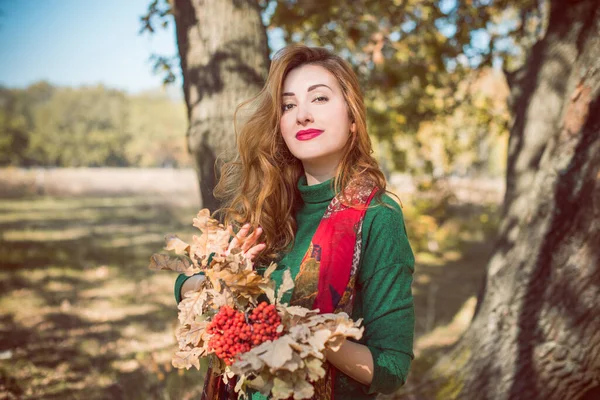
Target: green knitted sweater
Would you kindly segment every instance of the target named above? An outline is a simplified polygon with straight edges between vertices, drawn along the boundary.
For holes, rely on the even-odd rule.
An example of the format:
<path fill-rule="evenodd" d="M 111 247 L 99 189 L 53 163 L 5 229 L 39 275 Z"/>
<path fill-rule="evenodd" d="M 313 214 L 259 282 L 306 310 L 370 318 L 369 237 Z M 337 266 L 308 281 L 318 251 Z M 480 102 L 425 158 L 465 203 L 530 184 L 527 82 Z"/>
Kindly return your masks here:
<path fill-rule="evenodd" d="M 405 383 L 413 357 L 414 309 L 411 288 L 414 265 L 414 258 L 408 240 L 401 209 L 392 198 L 385 194 L 380 199 L 390 207 L 380 205 L 376 196 L 365 215 L 362 232 L 363 243 L 352 316 L 354 320 L 362 317 L 365 330 L 363 336 L 358 342 L 367 346 L 371 352 L 374 364 L 373 381 L 368 387 L 339 372 L 336 376 L 335 389 L 336 398 L 346 400 L 375 398 L 378 393 L 392 393 Z M 292 250 L 280 259 L 277 270 L 271 275 L 279 287 L 284 270 L 289 269 L 293 278 L 298 274 L 301 261 L 327 207 L 335 194 L 331 186 L 332 180 L 307 187 L 306 178 L 302 177 L 297 184 L 304 203 L 296 215 L 298 227 Z M 186 275 L 179 275 L 175 285 L 175 298 L 180 301 L 180 290 Z M 261 400 L 266 398 L 258 393 L 252 393 L 251 400 Z M 283 298 L 282 302 L 289 302 L 291 295 L 291 290 Z"/>

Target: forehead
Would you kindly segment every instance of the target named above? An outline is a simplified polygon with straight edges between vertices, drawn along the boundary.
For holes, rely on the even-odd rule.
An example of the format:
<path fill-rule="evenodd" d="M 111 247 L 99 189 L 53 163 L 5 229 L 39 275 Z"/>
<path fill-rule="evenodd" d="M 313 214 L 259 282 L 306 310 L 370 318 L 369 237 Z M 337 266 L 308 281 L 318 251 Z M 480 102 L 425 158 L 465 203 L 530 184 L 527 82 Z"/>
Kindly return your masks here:
<path fill-rule="evenodd" d="M 333 90 L 339 90 L 339 83 L 332 73 L 325 68 L 318 65 L 308 64 L 295 68 L 288 73 L 283 83 L 283 92 L 294 92 L 298 93 L 305 92 L 311 86 L 317 84 L 324 84 L 328 86 Z"/>

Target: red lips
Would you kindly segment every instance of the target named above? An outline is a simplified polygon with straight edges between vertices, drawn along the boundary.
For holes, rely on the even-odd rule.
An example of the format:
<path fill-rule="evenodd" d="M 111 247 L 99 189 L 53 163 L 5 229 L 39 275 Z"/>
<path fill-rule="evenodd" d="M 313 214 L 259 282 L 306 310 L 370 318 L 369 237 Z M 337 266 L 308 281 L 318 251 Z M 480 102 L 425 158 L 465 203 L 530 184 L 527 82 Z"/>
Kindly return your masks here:
<path fill-rule="evenodd" d="M 309 140 L 318 136 L 323 133 L 323 130 L 315 129 L 308 129 L 306 130 L 302 130 L 298 132 L 297 131 L 296 138 L 299 140 Z"/>

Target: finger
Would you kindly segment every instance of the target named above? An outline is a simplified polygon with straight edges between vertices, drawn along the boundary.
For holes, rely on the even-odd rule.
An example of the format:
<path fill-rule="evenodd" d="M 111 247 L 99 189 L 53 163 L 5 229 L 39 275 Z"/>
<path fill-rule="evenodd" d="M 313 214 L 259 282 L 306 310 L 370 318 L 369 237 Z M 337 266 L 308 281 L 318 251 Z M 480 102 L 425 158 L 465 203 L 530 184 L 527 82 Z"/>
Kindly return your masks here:
<path fill-rule="evenodd" d="M 244 224 L 240 229 L 237 234 L 233 234 L 233 239 L 229 242 L 228 250 L 232 250 L 233 248 L 240 247 L 240 246 L 244 241 L 247 234 L 250 228 L 250 224 Z"/>
<path fill-rule="evenodd" d="M 242 251 L 246 251 L 252 247 L 256 242 L 261 235 L 263 231 L 261 227 L 256 228 L 253 233 L 248 236 L 244 242 L 242 246 Z"/>
<path fill-rule="evenodd" d="M 260 244 L 255 246 L 248 250 L 245 255 L 247 259 L 253 260 L 260 252 L 266 248 L 266 244 L 262 243 Z"/>

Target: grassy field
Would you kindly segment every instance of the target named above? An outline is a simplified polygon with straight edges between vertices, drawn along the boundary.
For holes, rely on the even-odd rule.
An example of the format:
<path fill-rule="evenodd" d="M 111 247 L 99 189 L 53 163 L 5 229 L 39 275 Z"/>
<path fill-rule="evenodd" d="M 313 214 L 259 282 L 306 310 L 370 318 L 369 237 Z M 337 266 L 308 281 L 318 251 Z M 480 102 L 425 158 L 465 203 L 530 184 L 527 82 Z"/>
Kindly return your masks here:
<path fill-rule="evenodd" d="M 197 208 L 157 195 L 50 197 L 44 196 L 0 200 L 0 306 L 1 310 L 0 377 L 0 398 L 47 399 L 177 399 L 198 398 L 203 376 L 201 372 L 173 370 L 170 363 L 175 344 L 176 308 L 172 291 L 174 275 L 167 273 L 153 273 L 147 269 L 148 256 L 162 248 L 164 233 L 174 232 L 187 239 L 194 230 L 190 222 Z M 407 226 L 417 258 L 414 290 L 417 318 L 415 351 L 417 355 L 410 378 L 417 380 L 420 373 L 436 359 L 436 351 L 454 343 L 468 323 L 475 304 L 474 299 L 482 279 L 485 265 L 493 245 L 493 234 L 497 221 L 497 204 L 461 204 L 450 196 L 442 200 L 437 196 L 429 196 L 430 200 L 416 198 L 404 204 Z"/>

